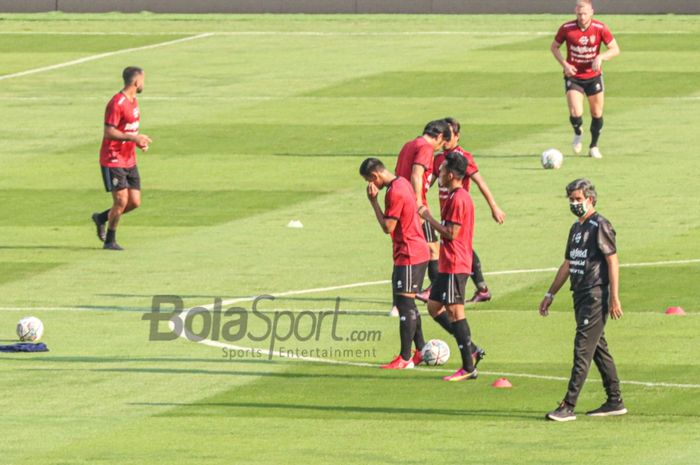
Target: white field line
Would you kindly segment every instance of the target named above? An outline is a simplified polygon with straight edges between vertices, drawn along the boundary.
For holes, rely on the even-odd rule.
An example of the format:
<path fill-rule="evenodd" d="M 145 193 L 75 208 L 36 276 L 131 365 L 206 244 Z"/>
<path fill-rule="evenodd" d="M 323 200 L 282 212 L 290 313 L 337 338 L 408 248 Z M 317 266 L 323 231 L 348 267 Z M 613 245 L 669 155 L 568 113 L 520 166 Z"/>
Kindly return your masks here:
<path fill-rule="evenodd" d="M 151 49 L 167 46 L 208 37 L 212 35 L 210 32 L 197 35 L 178 39 L 149 45 L 124 49 L 88 56 L 78 59 L 52 65 L 47 66 L 4 75 L 0 75 L 0 80 L 4 80 L 31 75 L 53 70 L 72 66 L 100 59 L 122 54 Z"/>
<path fill-rule="evenodd" d="M 274 297 L 280 297 L 327 292 L 331 291 L 361 287 L 390 284 L 390 280 L 379 280 L 354 283 L 342 285 L 287 291 L 261 295 L 270 295 Z M 82 311 L 95 312 L 101 310 L 83 307 L 0 307 L 0 311 Z M 700 258 L 698 259 L 668 260 L 663 261 L 631 263 L 622 264 L 619 266 L 627 268 L 692 264 L 700 263 Z M 486 272 L 483 275 L 492 276 L 521 274 L 545 272 L 553 272 L 557 270 L 556 266 L 546 268 L 524 269 L 507 270 Z M 222 301 L 222 306 L 245 302 L 249 302 L 255 300 L 259 295 L 236 298 Z M 482 313 L 490 312 L 495 313 L 515 312 L 520 310 L 501 310 L 493 309 L 491 310 L 480 310 L 477 312 Z M 211 309 L 213 304 L 198 306 L 207 309 Z M 639 314 L 646 313 L 653 314 L 656 312 L 637 312 L 634 314 Z"/>
<path fill-rule="evenodd" d="M 210 31 L 205 34 L 221 36 L 422 36 L 443 36 L 447 35 L 464 36 L 554 36 L 557 30 L 546 31 L 431 31 L 389 31 L 377 32 L 367 31 L 363 32 L 341 31 Z M 115 32 L 81 31 L 0 31 L 0 35 L 66 35 L 89 36 L 157 36 L 202 34 L 202 31 L 179 32 L 175 31 L 155 32 Z M 644 32 L 636 30 L 634 31 L 616 31 L 616 34 L 624 34 L 635 35 L 639 34 L 652 35 L 695 34 L 690 31 L 658 31 Z"/>
<path fill-rule="evenodd" d="M 199 343 L 208 346 L 237 351 L 252 351 L 269 356 L 301 361 L 347 366 L 368 367 L 376 368 L 380 365 L 364 362 L 354 362 L 314 357 L 301 356 L 287 351 L 270 351 L 266 349 L 238 346 L 208 339 L 200 339 L 187 334 L 186 328 L 179 336 L 187 340 L 195 340 Z M 390 283 L 388 280 L 383 280 L 328 287 L 289 291 L 269 294 L 278 297 L 319 292 Z M 700 384 L 685 384 L 639 381 L 624 381 L 621 383 L 651 387 L 696 389 L 700 388 Z M 483 371 L 482 374 L 560 381 L 567 381 L 568 378 L 524 373 L 504 373 Z M 672 260 L 656 262 L 645 262 L 637 264 L 627 264 L 627 267 L 700 263 L 700 259 L 689 259 L 687 260 Z M 541 268 L 526 270 L 509 270 L 489 273 L 493 275 L 514 274 L 550 271 L 556 270 L 556 268 Z M 256 297 L 243 297 L 222 302 L 222 306 L 240 302 L 254 300 Z M 184 323 L 189 310 L 185 310 L 176 316 Z M 200 306 L 210 310 L 214 304 Z"/>

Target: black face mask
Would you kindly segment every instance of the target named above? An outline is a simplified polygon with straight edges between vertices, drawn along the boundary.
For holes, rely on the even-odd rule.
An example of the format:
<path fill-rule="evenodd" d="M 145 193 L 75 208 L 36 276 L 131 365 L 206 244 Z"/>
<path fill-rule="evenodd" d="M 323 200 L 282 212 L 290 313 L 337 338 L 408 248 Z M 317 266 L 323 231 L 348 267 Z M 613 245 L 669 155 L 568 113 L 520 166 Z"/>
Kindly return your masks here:
<path fill-rule="evenodd" d="M 582 217 L 587 213 L 589 209 L 586 205 L 585 201 L 583 202 L 571 202 L 569 203 L 570 209 L 573 214 L 578 217 Z"/>

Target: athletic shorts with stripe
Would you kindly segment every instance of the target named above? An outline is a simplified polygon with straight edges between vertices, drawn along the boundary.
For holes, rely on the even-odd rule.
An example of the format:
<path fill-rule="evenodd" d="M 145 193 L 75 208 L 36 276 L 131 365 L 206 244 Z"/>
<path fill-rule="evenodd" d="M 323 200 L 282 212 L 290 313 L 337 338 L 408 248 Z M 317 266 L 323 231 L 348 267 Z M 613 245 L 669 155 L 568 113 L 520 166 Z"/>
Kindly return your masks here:
<path fill-rule="evenodd" d="M 427 221 L 425 221 L 422 226 L 424 235 L 426 242 L 431 243 L 438 242 L 438 237 L 436 231 L 432 225 Z"/>
<path fill-rule="evenodd" d="M 465 289 L 469 274 L 456 274 L 440 273 L 431 288 L 429 299 L 435 301 L 440 302 L 444 305 L 451 304 L 464 304 L 465 300 Z"/>
<path fill-rule="evenodd" d="M 421 291 L 428 265 L 428 261 L 423 263 L 412 265 L 394 265 L 392 276 L 392 289 L 394 294 L 413 294 Z"/>

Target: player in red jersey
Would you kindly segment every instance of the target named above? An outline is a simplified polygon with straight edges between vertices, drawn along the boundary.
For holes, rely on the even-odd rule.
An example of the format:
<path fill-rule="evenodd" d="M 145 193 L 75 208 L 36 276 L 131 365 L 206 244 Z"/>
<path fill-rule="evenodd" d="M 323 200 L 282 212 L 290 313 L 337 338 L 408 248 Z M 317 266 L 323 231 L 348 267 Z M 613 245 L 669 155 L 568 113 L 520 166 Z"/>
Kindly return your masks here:
<path fill-rule="evenodd" d="M 432 217 L 427 207 L 423 206 L 419 207 L 419 214 L 437 230 L 441 237 L 441 243 L 439 259 L 439 275 L 432 287 L 428 303 L 428 310 L 437 323 L 456 338 L 462 360 L 462 367 L 452 375 L 442 378 L 447 381 L 459 381 L 478 378 L 474 355 L 477 350 L 471 339 L 470 329 L 464 313 L 464 293 L 467 279 L 472 270 L 472 243 L 474 223 L 474 206 L 470 195 L 462 185 L 467 169 L 467 159 L 459 153 L 451 152 L 446 157 L 440 168 L 439 174 L 441 183 L 449 188 L 449 195 L 441 210 L 441 223 Z"/>
<path fill-rule="evenodd" d="M 127 67 L 123 71 L 124 88 L 108 102 L 105 113 L 103 139 L 100 151 L 100 162 L 103 181 L 106 191 L 112 193 L 113 203 L 111 208 L 100 213 L 93 213 L 92 219 L 96 226 L 98 238 L 104 243 L 103 248 L 110 250 L 124 250 L 116 243 L 116 230 L 121 216 L 139 207 L 141 202 L 140 189 L 140 178 L 136 163 L 135 148 L 139 147 L 144 152 L 148 150 L 151 140 L 146 134 L 139 134 L 140 116 L 136 95 L 141 93 L 144 87 L 145 73 L 140 67 Z M 105 233 L 105 223 L 109 224 Z"/>
<path fill-rule="evenodd" d="M 606 25 L 592 18 L 594 12 L 591 0 L 577 0 L 575 10 L 577 19 L 563 24 L 559 29 L 550 47 L 552 53 L 564 70 L 565 89 L 571 122 L 575 133 L 572 143 L 574 153 L 578 154 L 582 151 L 583 95 L 587 95 L 592 119 L 590 129 L 592 138 L 589 147 L 589 156 L 596 158 L 603 158 L 597 144 L 603 125 L 604 87 L 602 72 L 602 63 L 620 54 L 620 49 L 612 34 Z M 563 58 L 559 48 L 566 41 L 567 59 Z M 600 53 L 601 43 L 605 44 L 607 48 L 606 52 Z"/>
<path fill-rule="evenodd" d="M 439 173 L 439 168 L 444 161 L 447 154 L 455 151 L 467 159 L 466 175 L 461 184 L 469 192 L 471 180 L 475 182 L 490 207 L 493 219 L 501 225 L 505 221 L 506 215 L 498 206 L 485 180 L 481 175 L 472 155 L 460 146 L 460 124 L 455 118 L 448 117 L 444 119 L 451 127 L 451 139 L 445 143 L 443 152 L 434 157 L 433 174 L 431 181 L 431 186 L 437 179 L 436 173 Z M 480 259 L 473 250 L 471 278 L 477 288 L 469 302 L 476 303 L 491 300 L 491 295 L 482 273 Z M 440 207 L 442 208 L 449 195 L 449 189 L 438 182 Z M 423 301 L 427 301 L 429 295 L 419 294 L 417 298 Z"/>
<path fill-rule="evenodd" d="M 421 318 L 415 303 L 415 293 L 421 289 L 430 255 L 430 251 L 423 235 L 417 210 L 415 194 L 408 180 L 390 173 L 379 159 L 367 158 L 360 166 L 360 174 L 367 182 L 367 195 L 381 229 L 392 237 L 394 266 L 392 277 L 393 298 L 400 315 L 400 327 L 401 353 L 391 362 L 381 367 L 388 369 L 400 369 L 411 368 L 422 361 L 421 351 L 425 343 L 422 332 Z M 385 209 L 383 212 L 378 201 L 378 190 L 387 188 L 385 196 Z M 411 352 L 412 343 L 415 343 L 416 351 L 412 357 Z"/>
<path fill-rule="evenodd" d="M 413 188 L 417 207 L 422 206 L 428 206 L 426 193 L 430 185 L 430 178 L 432 173 L 434 152 L 440 149 L 450 138 L 451 132 L 448 124 L 442 120 L 436 120 L 428 123 L 425 127 L 421 136 L 404 144 L 398 156 L 395 171 L 396 176 L 402 177 L 410 181 Z M 430 247 L 431 255 L 428 267 L 428 274 L 431 285 L 438 276 L 438 266 L 439 246 L 436 233 L 429 223 L 422 221 L 424 236 Z"/>

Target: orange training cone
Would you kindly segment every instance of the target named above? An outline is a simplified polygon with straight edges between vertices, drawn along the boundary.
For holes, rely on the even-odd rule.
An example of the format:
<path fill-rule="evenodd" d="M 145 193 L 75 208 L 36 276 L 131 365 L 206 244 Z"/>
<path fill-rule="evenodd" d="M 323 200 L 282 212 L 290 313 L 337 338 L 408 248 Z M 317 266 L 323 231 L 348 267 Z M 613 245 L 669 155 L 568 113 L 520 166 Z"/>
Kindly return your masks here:
<path fill-rule="evenodd" d="M 665 312 L 665 314 L 670 315 L 684 315 L 686 314 L 682 307 L 669 307 Z"/>
<path fill-rule="evenodd" d="M 512 386 L 511 382 L 506 378 L 504 377 L 498 379 L 492 383 L 492 387 L 497 388 L 511 388 Z"/>

